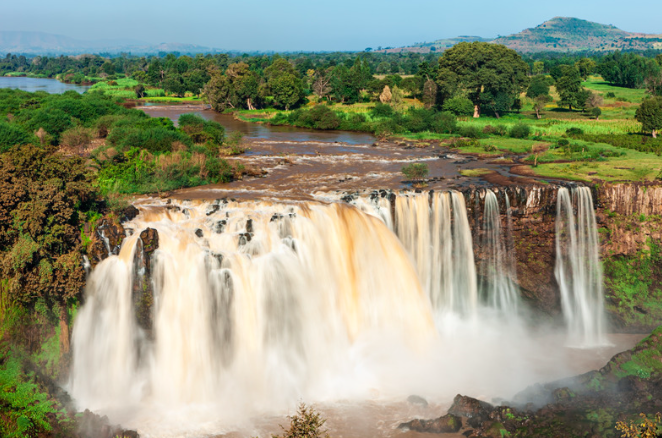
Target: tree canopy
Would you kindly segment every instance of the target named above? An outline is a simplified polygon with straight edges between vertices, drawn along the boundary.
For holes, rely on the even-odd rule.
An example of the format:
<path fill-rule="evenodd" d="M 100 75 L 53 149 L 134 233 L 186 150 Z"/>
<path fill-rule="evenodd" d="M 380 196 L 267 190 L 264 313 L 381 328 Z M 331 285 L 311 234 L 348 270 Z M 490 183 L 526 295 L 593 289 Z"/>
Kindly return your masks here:
<path fill-rule="evenodd" d="M 511 106 L 519 94 L 525 90 L 528 84 L 528 73 L 529 67 L 515 51 L 502 45 L 480 42 L 463 42 L 446 51 L 440 59 L 437 74 L 437 82 L 440 89 L 448 97 L 456 94 L 458 90 L 463 90 L 474 105 L 474 117 L 479 117 L 482 105 L 489 105 L 497 102 Z"/>

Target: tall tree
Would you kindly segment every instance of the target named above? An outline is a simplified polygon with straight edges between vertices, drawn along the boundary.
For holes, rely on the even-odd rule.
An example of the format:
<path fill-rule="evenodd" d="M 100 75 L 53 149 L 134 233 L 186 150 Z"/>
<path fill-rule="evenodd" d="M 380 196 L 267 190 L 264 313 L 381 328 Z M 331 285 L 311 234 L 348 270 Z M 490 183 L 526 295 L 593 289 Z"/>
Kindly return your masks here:
<path fill-rule="evenodd" d="M 642 127 L 643 131 L 650 132 L 652 133 L 653 138 L 657 138 L 657 132 L 662 129 L 662 97 L 652 97 L 654 98 L 645 99 L 637 110 L 635 116 L 636 120 L 642 123 Z"/>
<path fill-rule="evenodd" d="M 445 90 L 456 88 L 463 90 L 474 104 L 474 117 L 479 117 L 481 112 L 481 106 L 485 101 L 485 97 L 503 95 L 509 96 L 513 102 L 519 93 L 523 92 L 528 84 L 528 73 L 529 67 L 515 51 L 502 45 L 480 42 L 463 42 L 446 51 L 439 61 L 439 66 L 437 74 L 437 82 L 440 89 Z"/>
<path fill-rule="evenodd" d="M 562 66 L 562 76 L 560 76 L 556 82 L 556 88 L 559 95 L 560 96 L 559 105 L 564 106 L 568 106 L 571 111 L 575 107 L 583 107 L 587 96 L 581 84 L 582 83 L 579 71 L 575 66 Z"/>

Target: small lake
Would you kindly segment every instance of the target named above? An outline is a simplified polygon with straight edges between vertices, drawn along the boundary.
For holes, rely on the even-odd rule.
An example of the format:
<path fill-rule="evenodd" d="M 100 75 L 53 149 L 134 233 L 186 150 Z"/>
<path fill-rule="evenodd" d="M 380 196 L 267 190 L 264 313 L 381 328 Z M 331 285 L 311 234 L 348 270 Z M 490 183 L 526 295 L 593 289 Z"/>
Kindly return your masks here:
<path fill-rule="evenodd" d="M 63 83 L 55 79 L 54 79 L 19 77 L 0 77 L 0 88 L 7 88 L 18 89 L 30 92 L 43 91 L 53 94 L 61 94 L 67 91 L 72 90 L 82 94 L 90 88 L 90 86 Z"/>

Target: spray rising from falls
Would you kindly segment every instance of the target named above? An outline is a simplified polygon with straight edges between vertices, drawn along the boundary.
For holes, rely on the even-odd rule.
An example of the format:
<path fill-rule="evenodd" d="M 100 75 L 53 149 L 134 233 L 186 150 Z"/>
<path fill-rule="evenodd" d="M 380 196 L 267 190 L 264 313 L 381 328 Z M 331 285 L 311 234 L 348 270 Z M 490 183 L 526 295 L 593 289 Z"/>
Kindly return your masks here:
<path fill-rule="evenodd" d="M 505 207 L 507 214 L 507 233 L 503 233 L 497 195 L 489 189 L 482 192 L 484 203 L 481 246 L 484 257 L 480 271 L 480 293 L 483 299 L 491 308 L 500 310 L 504 316 L 511 318 L 516 317 L 518 310 L 520 297 L 517 285 L 514 251 L 511 234 L 512 224 L 510 205 L 508 195 L 505 193 Z"/>
<path fill-rule="evenodd" d="M 590 347 L 608 344 L 605 335 L 603 281 L 599 255 L 599 245 L 596 221 L 590 189 L 585 187 L 572 188 L 572 194 L 567 188 L 560 188 L 558 192 L 556 228 L 556 259 L 555 276 L 560 288 L 563 313 L 568 329 L 571 342 L 579 347 Z"/>

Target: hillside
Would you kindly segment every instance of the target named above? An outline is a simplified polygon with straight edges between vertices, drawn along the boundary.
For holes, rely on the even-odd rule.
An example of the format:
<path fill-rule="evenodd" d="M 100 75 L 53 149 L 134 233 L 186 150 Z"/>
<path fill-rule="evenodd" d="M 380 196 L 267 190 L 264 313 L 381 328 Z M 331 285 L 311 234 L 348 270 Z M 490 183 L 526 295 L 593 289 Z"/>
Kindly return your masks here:
<path fill-rule="evenodd" d="M 173 43 L 148 44 L 144 42 L 128 39 L 97 40 L 89 41 L 80 40 L 61 35 L 57 35 L 43 32 L 21 31 L 0 31 L 0 55 L 5 53 L 42 55 L 47 54 L 67 54 L 72 55 L 86 53 L 112 53 L 129 52 L 135 54 L 144 54 L 176 51 L 182 53 L 203 53 L 214 52 L 218 50 L 191 44 Z"/>
<path fill-rule="evenodd" d="M 619 29 L 614 26 L 601 24 L 575 18 L 561 17 L 556 17 L 534 28 L 527 29 L 517 34 L 497 38 L 492 42 L 504 45 L 521 52 L 555 51 L 559 52 L 593 50 L 600 51 L 662 49 L 662 35 L 653 35 L 627 32 Z"/>
<path fill-rule="evenodd" d="M 563 17 L 556 17 L 533 28 L 527 29 L 519 33 L 494 39 L 483 38 L 476 36 L 464 36 L 442 39 L 430 42 L 418 43 L 409 46 L 379 50 L 379 52 L 394 53 L 407 52 L 428 53 L 432 51 L 443 51 L 461 42 L 485 41 L 501 44 L 523 53 L 551 51 L 556 52 L 635 50 L 662 49 L 662 34 L 658 35 L 626 32 L 614 26 L 601 24 L 575 18 Z"/>
<path fill-rule="evenodd" d="M 386 53 L 413 52 L 422 53 L 427 53 L 431 51 L 443 51 L 461 42 L 476 42 L 474 41 L 488 42 L 492 39 L 475 36 L 459 36 L 454 38 L 448 38 L 436 40 L 431 42 L 417 43 L 411 46 L 395 48 L 387 48 L 380 50 L 375 50 L 375 52 Z"/>

